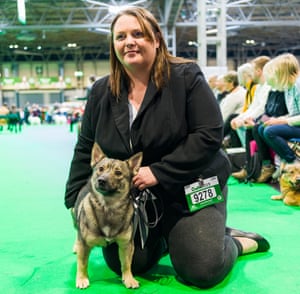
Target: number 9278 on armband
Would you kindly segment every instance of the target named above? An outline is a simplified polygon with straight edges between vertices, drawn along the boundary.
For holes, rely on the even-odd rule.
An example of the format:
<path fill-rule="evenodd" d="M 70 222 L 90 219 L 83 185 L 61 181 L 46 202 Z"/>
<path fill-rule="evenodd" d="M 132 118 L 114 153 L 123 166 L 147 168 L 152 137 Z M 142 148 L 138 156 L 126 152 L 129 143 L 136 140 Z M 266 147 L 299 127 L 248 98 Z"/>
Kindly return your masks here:
<path fill-rule="evenodd" d="M 189 210 L 192 212 L 199 210 L 207 206 L 215 204 L 224 201 L 224 200 L 218 180 L 217 176 L 216 176 L 205 179 L 200 179 L 197 181 L 185 186 L 185 193 Z"/>

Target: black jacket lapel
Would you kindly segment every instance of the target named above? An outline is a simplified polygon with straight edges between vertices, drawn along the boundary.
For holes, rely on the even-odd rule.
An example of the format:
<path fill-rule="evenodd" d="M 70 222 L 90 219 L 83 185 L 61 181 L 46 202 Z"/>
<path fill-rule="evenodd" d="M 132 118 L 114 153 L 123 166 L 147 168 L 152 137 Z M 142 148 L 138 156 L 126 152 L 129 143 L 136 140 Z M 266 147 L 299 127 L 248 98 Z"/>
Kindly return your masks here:
<path fill-rule="evenodd" d="M 145 96 L 140 109 L 138 115 L 144 111 L 146 109 L 153 99 L 157 92 L 157 89 L 155 85 L 152 81 L 149 81 L 149 83 L 146 91 Z"/>
<path fill-rule="evenodd" d="M 131 150 L 129 142 L 130 139 L 129 120 L 128 97 L 128 94 L 126 89 L 122 89 L 122 93 L 121 97 L 117 101 L 115 97 L 111 97 L 112 112 L 113 118 L 115 122 L 116 128 L 117 128 L 121 138 L 123 140 L 124 144 L 128 150 L 129 153 L 131 153 Z"/>

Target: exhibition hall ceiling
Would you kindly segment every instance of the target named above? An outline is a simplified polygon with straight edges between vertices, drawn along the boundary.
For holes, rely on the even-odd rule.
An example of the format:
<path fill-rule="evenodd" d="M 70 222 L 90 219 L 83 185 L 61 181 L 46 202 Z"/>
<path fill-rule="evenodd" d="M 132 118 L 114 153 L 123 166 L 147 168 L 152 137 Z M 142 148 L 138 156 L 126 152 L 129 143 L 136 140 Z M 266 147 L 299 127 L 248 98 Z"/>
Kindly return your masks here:
<path fill-rule="evenodd" d="M 168 43 L 172 43 L 178 55 L 197 59 L 197 46 L 201 41 L 201 37 L 197 39 L 197 28 L 199 21 L 199 6 L 200 0 L 146 0 L 126 1 L 108 0 L 104 1 L 90 0 L 24 0 L 25 12 L 18 10 L 17 0 L 1 0 L 0 5 L 0 62 L 13 61 L 56 60 L 61 61 L 73 59 L 79 60 L 96 59 L 107 59 L 109 55 L 108 44 L 108 35 L 110 23 L 117 9 L 126 5 L 136 5 L 145 7 L 152 11 L 159 21 L 168 39 Z M 300 55 L 300 1 L 262 0 L 227 0 L 226 5 L 226 36 L 227 56 L 241 61 L 254 56 L 263 54 L 274 56 L 283 52 L 291 52 Z M 214 37 L 218 28 L 222 0 L 202 0 L 207 4 L 205 13 L 207 37 Z M 208 43 L 207 50 L 208 57 L 215 57 L 218 43 Z"/>

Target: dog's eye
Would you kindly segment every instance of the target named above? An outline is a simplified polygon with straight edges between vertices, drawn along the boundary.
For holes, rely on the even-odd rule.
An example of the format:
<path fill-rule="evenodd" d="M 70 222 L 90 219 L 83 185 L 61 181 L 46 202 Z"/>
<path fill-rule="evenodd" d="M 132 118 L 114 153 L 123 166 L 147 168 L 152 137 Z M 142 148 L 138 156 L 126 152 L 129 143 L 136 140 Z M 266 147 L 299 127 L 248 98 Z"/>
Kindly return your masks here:
<path fill-rule="evenodd" d="M 103 172 L 104 171 L 104 167 L 102 166 L 101 165 L 98 169 L 99 172 Z"/>

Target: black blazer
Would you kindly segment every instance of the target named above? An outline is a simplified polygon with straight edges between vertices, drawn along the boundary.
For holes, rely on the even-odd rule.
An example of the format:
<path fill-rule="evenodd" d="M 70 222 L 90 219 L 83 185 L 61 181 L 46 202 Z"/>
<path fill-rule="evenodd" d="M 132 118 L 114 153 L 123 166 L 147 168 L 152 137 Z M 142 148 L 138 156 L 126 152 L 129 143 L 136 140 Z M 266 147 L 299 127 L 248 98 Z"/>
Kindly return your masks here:
<path fill-rule="evenodd" d="M 171 64 L 171 76 L 170 80 L 160 92 L 150 80 L 143 102 L 135 120 L 130 129 L 129 120 L 128 93 L 125 82 L 121 89 L 121 96 L 118 100 L 111 93 L 107 77 L 98 80 L 93 87 L 84 113 L 81 130 L 72 161 L 69 176 L 66 187 L 65 202 L 66 207 L 69 208 L 73 206 L 80 188 L 85 184 L 91 172 L 90 163 L 91 151 L 94 141 L 97 141 L 107 156 L 113 158 L 126 159 L 136 152 L 143 151 L 143 166 L 149 166 L 160 184 L 153 188 L 156 194 L 170 194 L 174 201 L 184 202 L 183 185 L 190 183 L 199 175 L 211 170 L 211 166 L 215 165 L 214 171 L 209 171 L 207 175 L 219 175 L 223 187 L 230 173 L 229 161 L 224 154 L 220 152 L 223 135 L 223 123 L 218 104 L 203 75 L 198 65 L 194 63 Z"/>

